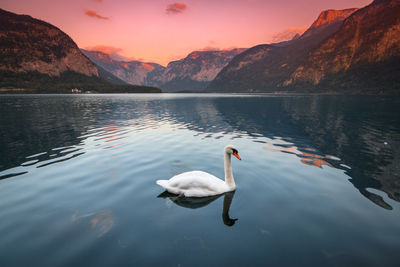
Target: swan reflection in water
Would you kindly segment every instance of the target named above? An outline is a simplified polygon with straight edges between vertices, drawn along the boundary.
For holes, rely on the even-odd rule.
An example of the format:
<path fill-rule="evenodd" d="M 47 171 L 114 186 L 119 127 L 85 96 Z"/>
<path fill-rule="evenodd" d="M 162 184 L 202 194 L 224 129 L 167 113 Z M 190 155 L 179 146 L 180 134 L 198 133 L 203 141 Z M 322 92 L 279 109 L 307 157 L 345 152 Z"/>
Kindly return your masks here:
<path fill-rule="evenodd" d="M 195 209 L 204 207 L 222 196 L 224 196 L 223 210 L 222 214 L 222 218 L 225 225 L 229 226 L 233 226 L 238 219 L 233 219 L 229 217 L 229 211 L 235 191 L 228 192 L 221 194 L 213 196 L 203 197 L 181 197 L 178 195 L 167 192 L 169 191 L 165 191 L 157 196 L 160 198 L 169 198 L 173 202 L 181 207 Z"/>

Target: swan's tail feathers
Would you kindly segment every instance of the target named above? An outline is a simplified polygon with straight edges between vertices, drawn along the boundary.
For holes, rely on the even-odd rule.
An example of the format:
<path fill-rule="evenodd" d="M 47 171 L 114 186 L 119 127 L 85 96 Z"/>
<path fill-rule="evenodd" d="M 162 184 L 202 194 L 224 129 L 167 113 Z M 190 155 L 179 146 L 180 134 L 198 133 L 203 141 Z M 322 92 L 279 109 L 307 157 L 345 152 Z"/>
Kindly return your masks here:
<path fill-rule="evenodd" d="M 162 187 L 166 189 L 168 186 L 168 180 L 157 180 L 156 183 Z"/>

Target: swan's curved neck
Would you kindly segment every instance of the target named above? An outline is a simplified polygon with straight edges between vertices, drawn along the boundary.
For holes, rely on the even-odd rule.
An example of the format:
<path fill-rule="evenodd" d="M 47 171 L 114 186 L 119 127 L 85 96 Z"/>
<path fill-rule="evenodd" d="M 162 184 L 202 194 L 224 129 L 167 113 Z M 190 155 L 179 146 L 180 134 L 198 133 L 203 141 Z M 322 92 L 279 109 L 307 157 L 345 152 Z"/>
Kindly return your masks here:
<path fill-rule="evenodd" d="M 235 188 L 235 184 L 232 172 L 231 158 L 231 154 L 226 152 L 225 151 L 224 158 L 224 165 L 225 177 L 225 181 L 227 185 L 233 188 Z"/>

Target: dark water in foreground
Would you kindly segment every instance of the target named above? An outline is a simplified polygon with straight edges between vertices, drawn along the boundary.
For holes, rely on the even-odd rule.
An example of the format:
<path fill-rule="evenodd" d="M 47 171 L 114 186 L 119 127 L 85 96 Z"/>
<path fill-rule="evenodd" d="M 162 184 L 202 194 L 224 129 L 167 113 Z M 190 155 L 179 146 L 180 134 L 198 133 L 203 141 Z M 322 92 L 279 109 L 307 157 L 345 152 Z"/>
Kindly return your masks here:
<path fill-rule="evenodd" d="M 400 99 L 380 97 L 303 96 L 289 97 L 264 97 L 192 95 L 93 95 L 21 96 L 0 96 L 0 266 L 238 266 L 300 266 L 399 266 L 400 255 Z M 204 170 L 223 178 L 223 147 L 230 143 L 237 147 L 243 161 L 233 160 L 233 170 L 237 186 L 236 193 L 205 199 L 181 199 L 160 195 L 163 191 L 155 182 L 189 170 Z"/>

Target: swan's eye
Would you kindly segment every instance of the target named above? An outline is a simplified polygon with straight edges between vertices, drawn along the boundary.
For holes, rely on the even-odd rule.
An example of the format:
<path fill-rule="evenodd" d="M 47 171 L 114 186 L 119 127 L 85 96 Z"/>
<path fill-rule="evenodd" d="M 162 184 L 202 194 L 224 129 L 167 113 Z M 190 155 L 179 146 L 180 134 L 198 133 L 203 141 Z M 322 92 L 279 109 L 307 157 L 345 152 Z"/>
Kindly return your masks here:
<path fill-rule="evenodd" d="M 238 154 L 238 151 L 236 149 L 232 149 L 232 152 Z"/>

